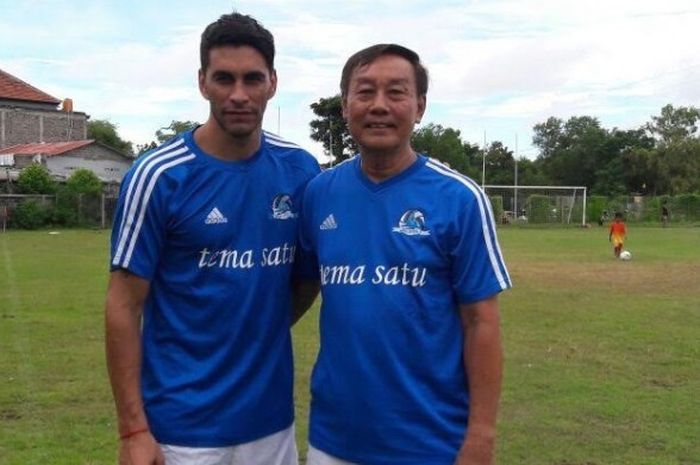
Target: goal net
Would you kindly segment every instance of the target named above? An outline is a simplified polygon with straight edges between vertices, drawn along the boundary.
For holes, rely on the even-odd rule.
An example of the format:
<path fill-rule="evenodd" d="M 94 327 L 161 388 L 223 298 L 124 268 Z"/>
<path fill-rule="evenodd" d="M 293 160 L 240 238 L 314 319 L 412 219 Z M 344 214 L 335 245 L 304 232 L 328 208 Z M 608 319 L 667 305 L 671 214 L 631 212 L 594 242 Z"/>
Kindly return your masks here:
<path fill-rule="evenodd" d="M 518 223 L 535 224 L 554 224 L 577 225 L 586 226 L 586 187 L 580 186 L 521 186 L 485 185 L 484 189 L 490 199 L 496 220 L 502 224 Z"/>

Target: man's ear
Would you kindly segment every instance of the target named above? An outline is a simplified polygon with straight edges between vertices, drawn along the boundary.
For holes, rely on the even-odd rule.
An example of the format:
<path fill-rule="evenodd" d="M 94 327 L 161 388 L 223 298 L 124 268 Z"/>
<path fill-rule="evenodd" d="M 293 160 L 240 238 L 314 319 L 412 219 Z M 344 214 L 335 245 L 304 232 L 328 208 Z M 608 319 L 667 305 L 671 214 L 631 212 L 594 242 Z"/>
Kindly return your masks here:
<path fill-rule="evenodd" d="M 342 115 L 343 119 L 347 122 L 347 116 L 348 118 L 347 111 L 347 98 L 343 96 L 342 98 L 341 96 L 341 103 Z"/>
<path fill-rule="evenodd" d="M 418 97 L 418 108 L 417 115 L 415 123 L 416 124 L 420 123 L 421 119 L 422 119 L 426 109 L 427 104 L 427 100 L 425 95 L 423 95 Z"/>
<path fill-rule="evenodd" d="M 209 100 L 209 96 L 205 86 L 206 72 L 204 71 L 200 68 L 198 72 L 198 82 L 200 93 L 206 100 Z"/>
<path fill-rule="evenodd" d="M 270 80 L 271 84 L 270 89 L 268 95 L 268 100 L 273 98 L 276 93 L 277 83 L 277 75 L 276 70 L 273 69 L 270 75 Z"/>

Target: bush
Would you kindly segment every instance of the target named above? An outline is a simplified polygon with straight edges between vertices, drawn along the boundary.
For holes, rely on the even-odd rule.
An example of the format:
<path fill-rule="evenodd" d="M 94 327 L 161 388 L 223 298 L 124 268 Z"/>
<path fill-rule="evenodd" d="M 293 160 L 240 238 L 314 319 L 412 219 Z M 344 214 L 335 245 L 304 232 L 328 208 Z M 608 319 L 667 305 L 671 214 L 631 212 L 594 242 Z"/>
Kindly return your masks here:
<path fill-rule="evenodd" d="M 545 195 L 534 194 L 529 196 L 527 201 L 528 209 L 527 215 L 529 223 L 549 223 L 550 215 L 550 201 L 549 197 Z"/>
<path fill-rule="evenodd" d="M 494 218 L 497 223 L 501 222 L 501 219 L 504 211 L 503 206 L 503 196 L 489 196 L 494 216 Z"/>
<path fill-rule="evenodd" d="M 674 200 L 674 204 L 673 208 L 677 210 L 676 214 L 681 220 L 692 221 L 700 219 L 700 195 L 696 194 L 683 194 L 675 197 Z M 670 215 L 674 215 L 672 211 Z"/>
<path fill-rule="evenodd" d="M 66 182 L 66 187 L 70 192 L 78 194 L 91 194 L 95 195 L 102 192 L 102 183 L 98 177 L 91 171 L 87 169 L 78 169 L 72 173 L 72 174 Z"/>
<path fill-rule="evenodd" d="M 587 197 L 586 215 L 588 221 L 597 223 L 602 216 L 603 212 L 607 210 L 607 197 L 598 195 L 592 195 Z M 608 210 L 608 215 L 610 218 L 610 213 Z"/>
<path fill-rule="evenodd" d="M 19 174 L 17 184 L 19 192 L 23 194 L 53 194 L 56 189 L 56 183 L 52 180 L 48 169 L 42 165 L 38 164 L 31 164 L 23 169 Z"/>
<path fill-rule="evenodd" d="M 35 201 L 26 201 L 17 206 L 10 217 L 11 225 L 17 228 L 33 230 L 44 226 L 49 218 L 48 209 L 41 204 Z"/>

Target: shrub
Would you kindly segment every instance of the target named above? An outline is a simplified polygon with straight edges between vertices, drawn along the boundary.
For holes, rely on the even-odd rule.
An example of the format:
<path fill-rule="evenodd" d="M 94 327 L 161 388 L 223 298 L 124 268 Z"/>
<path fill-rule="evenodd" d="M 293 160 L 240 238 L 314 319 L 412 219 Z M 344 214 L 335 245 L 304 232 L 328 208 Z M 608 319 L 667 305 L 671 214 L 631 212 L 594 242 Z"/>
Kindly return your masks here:
<path fill-rule="evenodd" d="M 598 222 L 602 215 L 603 211 L 607 210 L 607 197 L 598 195 L 592 195 L 587 197 L 586 213 L 587 221 L 592 222 Z M 608 214 L 610 217 L 610 213 L 608 210 Z"/>
<path fill-rule="evenodd" d="M 32 164 L 22 169 L 17 180 L 18 191 L 23 194 L 53 194 L 56 189 L 56 183 L 52 180 L 47 168 L 39 164 Z"/>
<path fill-rule="evenodd" d="M 494 216 L 496 222 L 500 222 L 504 211 L 503 206 L 503 196 L 489 196 Z"/>
<path fill-rule="evenodd" d="M 677 209 L 677 214 L 682 220 L 691 221 L 700 219 L 700 195 L 696 194 L 682 194 L 674 197 L 674 208 Z"/>
<path fill-rule="evenodd" d="M 66 187 L 70 192 L 78 194 L 99 194 L 102 190 L 102 183 L 98 177 L 91 171 L 87 169 L 79 169 L 74 171 L 66 182 Z"/>
<path fill-rule="evenodd" d="M 48 211 L 46 207 L 35 201 L 31 200 L 22 203 L 15 208 L 10 218 L 12 226 L 17 228 L 33 230 L 43 226 L 47 223 L 48 217 Z"/>
<path fill-rule="evenodd" d="M 527 214 L 529 223 L 548 223 L 550 216 L 550 201 L 549 197 L 545 195 L 533 194 L 528 197 L 527 206 L 528 204 L 528 214 Z"/>

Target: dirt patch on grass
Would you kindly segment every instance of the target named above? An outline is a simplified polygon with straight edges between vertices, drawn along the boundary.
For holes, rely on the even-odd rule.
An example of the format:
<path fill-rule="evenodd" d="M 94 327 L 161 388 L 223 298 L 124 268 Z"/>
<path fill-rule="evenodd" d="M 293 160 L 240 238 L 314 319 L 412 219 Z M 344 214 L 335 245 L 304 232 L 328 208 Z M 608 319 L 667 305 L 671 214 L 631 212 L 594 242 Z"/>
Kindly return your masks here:
<path fill-rule="evenodd" d="M 15 410 L 9 409 L 3 409 L 1 410 L 0 411 L 0 420 L 7 421 L 13 420 L 17 420 L 21 419 L 21 415 L 17 412 Z"/>
<path fill-rule="evenodd" d="M 667 266 L 656 264 L 643 264 L 632 262 L 618 262 L 613 260 L 610 264 L 570 263 L 551 262 L 522 265 L 515 264 L 510 267 L 510 273 L 515 284 L 538 285 L 555 288 L 576 289 L 599 288 L 645 295 L 649 294 L 700 297 L 700 264 L 671 264 Z"/>

